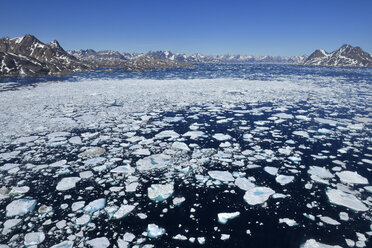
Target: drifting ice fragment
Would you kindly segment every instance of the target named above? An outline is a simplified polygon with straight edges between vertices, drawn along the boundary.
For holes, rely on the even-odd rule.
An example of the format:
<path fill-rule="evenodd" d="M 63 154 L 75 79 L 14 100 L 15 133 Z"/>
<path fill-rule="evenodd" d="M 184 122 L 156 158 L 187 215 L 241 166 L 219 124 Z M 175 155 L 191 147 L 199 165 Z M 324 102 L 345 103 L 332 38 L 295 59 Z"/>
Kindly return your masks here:
<path fill-rule="evenodd" d="M 239 216 L 240 214 L 240 212 L 236 211 L 238 212 L 228 213 L 219 213 L 218 216 L 218 222 L 222 224 L 226 224 L 228 220 L 233 219 Z"/>
<path fill-rule="evenodd" d="M 165 168 L 168 164 L 168 160 L 169 161 L 171 157 L 169 155 L 163 154 L 157 154 L 138 160 L 136 163 L 136 169 L 139 171 L 146 171 L 156 169 L 161 169 Z"/>
<path fill-rule="evenodd" d="M 275 174 L 276 176 L 278 172 L 278 168 L 274 167 L 266 166 L 265 165 L 264 170 L 271 175 L 275 176 Z"/>
<path fill-rule="evenodd" d="M 231 173 L 227 171 L 209 171 L 208 173 L 211 178 L 218 180 L 225 182 L 233 181 L 235 180 Z"/>
<path fill-rule="evenodd" d="M 113 216 L 113 218 L 118 219 L 124 218 L 125 217 L 132 212 L 135 208 L 135 206 L 133 205 L 122 205 L 115 213 Z"/>
<path fill-rule="evenodd" d="M 330 189 L 326 191 L 326 193 L 330 202 L 336 205 L 338 205 L 346 207 L 356 211 L 367 211 L 368 209 L 364 204 L 353 195 L 349 194 L 337 189 Z"/>
<path fill-rule="evenodd" d="M 294 180 L 294 176 L 278 175 L 276 178 L 276 182 L 277 182 L 282 185 L 285 185 L 292 182 Z"/>
<path fill-rule="evenodd" d="M 180 206 L 186 199 L 183 197 L 177 197 L 173 199 L 173 204 L 176 206 Z"/>
<path fill-rule="evenodd" d="M 173 184 L 152 184 L 148 189 L 148 197 L 152 200 L 157 202 L 165 200 L 173 194 L 174 188 Z"/>
<path fill-rule="evenodd" d="M 79 158 L 87 157 L 91 158 L 98 157 L 104 154 L 105 153 L 105 149 L 103 148 L 98 147 L 94 147 L 92 148 L 91 148 L 79 154 L 78 155 Z"/>
<path fill-rule="evenodd" d="M 15 200 L 8 204 L 6 208 L 6 215 L 7 217 L 18 216 L 22 216 L 28 213 L 29 212 L 33 211 L 36 205 L 37 201 L 33 199 L 22 198 L 22 199 Z"/>
<path fill-rule="evenodd" d="M 295 220 L 287 218 L 280 218 L 279 221 L 279 223 L 283 223 L 287 224 L 287 225 L 292 227 L 293 226 L 299 225 L 298 224 Z"/>
<path fill-rule="evenodd" d="M 241 189 L 246 191 L 255 187 L 255 184 L 250 181 L 249 180 L 245 178 L 239 178 L 241 177 L 237 178 L 236 178 L 235 182 L 234 182 L 236 186 L 240 188 Z"/>
<path fill-rule="evenodd" d="M 22 221 L 22 219 L 8 219 L 10 220 L 6 220 L 3 225 L 3 229 L 2 234 L 5 235 L 6 235 L 11 232 L 13 228 L 20 224 Z"/>
<path fill-rule="evenodd" d="M 172 149 L 177 150 L 190 151 L 189 147 L 183 142 L 174 142 L 172 145 Z"/>
<path fill-rule="evenodd" d="M 337 172 L 336 174 L 340 179 L 342 183 L 349 184 L 367 184 L 369 183 L 367 179 L 361 176 L 356 172 L 348 171 Z"/>
<path fill-rule="evenodd" d="M 261 204 L 268 200 L 271 195 L 275 193 L 275 191 L 270 188 L 266 187 L 257 187 L 252 189 L 251 189 L 246 192 L 243 198 L 249 205 L 254 205 Z"/>
<path fill-rule="evenodd" d="M 73 246 L 73 241 L 64 241 L 58 244 L 54 245 L 51 247 L 49 248 L 72 248 Z"/>
<path fill-rule="evenodd" d="M 148 224 L 147 229 L 147 231 L 148 237 L 153 238 L 157 238 L 161 236 L 165 233 L 165 229 L 158 226 L 159 225 L 153 224 Z"/>
<path fill-rule="evenodd" d="M 68 177 L 64 178 L 57 184 L 56 189 L 59 191 L 65 191 L 71 189 L 75 187 L 77 182 L 78 182 L 82 179 L 79 177 Z"/>
<path fill-rule="evenodd" d="M 101 238 L 97 238 L 90 240 L 89 240 L 85 243 L 89 245 L 93 248 L 106 248 L 110 246 L 110 244 L 109 240 L 105 237 L 99 237 Z"/>
<path fill-rule="evenodd" d="M 327 216 L 321 216 L 319 217 L 322 222 L 332 225 L 340 225 L 341 223 Z"/>
<path fill-rule="evenodd" d="M 37 245 L 43 242 L 45 238 L 45 234 L 42 232 L 33 232 L 31 233 L 27 233 L 25 236 L 24 243 L 26 247 L 31 246 Z"/>
<path fill-rule="evenodd" d="M 226 134 L 218 133 L 217 133 L 212 136 L 212 137 L 217 140 L 222 141 L 230 140 L 231 138 L 231 136 Z"/>
<path fill-rule="evenodd" d="M 321 243 L 320 243 L 313 239 L 311 239 L 304 242 L 306 243 L 302 245 L 301 248 L 343 248 L 340 246 L 336 245 L 334 246 Z"/>
<path fill-rule="evenodd" d="M 101 209 L 105 207 L 106 203 L 106 199 L 105 198 L 101 198 L 96 200 L 95 200 L 91 202 L 86 206 L 84 207 L 84 211 L 89 212 L 94 212 Z"/>

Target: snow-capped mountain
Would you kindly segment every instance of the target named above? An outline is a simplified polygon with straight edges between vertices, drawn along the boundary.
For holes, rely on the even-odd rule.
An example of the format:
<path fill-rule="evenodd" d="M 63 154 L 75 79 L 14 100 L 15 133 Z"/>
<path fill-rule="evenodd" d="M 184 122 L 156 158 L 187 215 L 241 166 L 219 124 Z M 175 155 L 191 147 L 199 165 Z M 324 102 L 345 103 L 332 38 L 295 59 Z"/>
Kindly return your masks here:
<path fill-rule="evenodd" d="M 72 72 L 77 72 L 90 70 L 89 66 L 79 61 L 78 59 L 64 51 L 57 41 L 55 40 L 48 44 L 43 43 L 33 36 L 28 34 L 23 37 L 15 38 L 11 39 L 7 37 L 0 39 L 0 75 L 11 75 L 15 76 L 20 75 L 35 75 L 56 74 L 60 74 Z"/>
<path fill-rule="evenodd" d="M 310 55 L 303 63 L 305 65 L 320 65 L 327 66 L 362 67 L 372 67 L 372 56 L 368 53 L 364 51 L 359 47 L 355 47 L 346 44 L 342 46 L 337 50 L 330 53 L 323 50 L 317 50 Z"/>

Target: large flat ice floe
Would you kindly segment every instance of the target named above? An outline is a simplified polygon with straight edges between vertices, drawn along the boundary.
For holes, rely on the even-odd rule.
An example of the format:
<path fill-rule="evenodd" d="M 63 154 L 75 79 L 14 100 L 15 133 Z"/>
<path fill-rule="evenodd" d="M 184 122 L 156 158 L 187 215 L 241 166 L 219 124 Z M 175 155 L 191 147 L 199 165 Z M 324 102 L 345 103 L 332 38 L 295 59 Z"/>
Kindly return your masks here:
<path fill-rule="evenodd" d="M 8 217 L 17 216 L 21 216 L 33 211 L 36 205 L 37 201 L 38 200 L 32 199 L 25 198 L 21 199 L 15 200 L 8 204 L 6 208 L 6 216 Z"/>
<path fill-rule="evenodd" d="M 166 199 L 172 195 L 174 191 L 174 187 L 173 184 L 152 184 L 148 189 L 148 197 L 152 200 L 157 202 L 162 201 Z"/>
<path fill-rule="evenodd" d="M 250 205 L 255 205 L 262 204 L 268 200 L 270 196 L 274 194 L 276 192 L 270 188 L 266 187 L 257 187 L 247 190 L 244 196 L 244 200 Z"/>
<path fill-rule="evenodd" d="M 368 207 L 365 205 L 353 195 L 351 194 L 346 193 L 340 190 L 334 189 L 330 189 L 326 191 L 326 193 L 330 202 L 336 205 L 338 205 L 346 207 L 356 211 L 367 211 Z"/>

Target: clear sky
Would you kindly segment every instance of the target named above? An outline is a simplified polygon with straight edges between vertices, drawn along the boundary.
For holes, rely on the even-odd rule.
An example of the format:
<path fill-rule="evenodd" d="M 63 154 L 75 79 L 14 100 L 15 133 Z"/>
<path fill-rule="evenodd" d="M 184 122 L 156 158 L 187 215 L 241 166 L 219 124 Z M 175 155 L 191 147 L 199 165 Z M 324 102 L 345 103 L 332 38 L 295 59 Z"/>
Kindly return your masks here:
<path fill-rule="evenodd" d="M 212 54 L 278 55 L 296 55 L 309 54 L 319 47 L 331 52 L 346 43 L 360 47 L 368 52 L 372 53 L 372 0 L 266 0 L 249 1 L 189 0 L 185 1 L 175 0 L 134 0 L 130 1 L 108 0 L 103 1 L 87 0 L 5 0 L 0 3 L 0 36 L 18 37 L 30 32 L 45 43 L 57 39 L 66 50 L 91 48 L 97 50 L 107 49 L 132 52 L 146 52 L 150 50 L 170 50 L 174 52 Z"/>

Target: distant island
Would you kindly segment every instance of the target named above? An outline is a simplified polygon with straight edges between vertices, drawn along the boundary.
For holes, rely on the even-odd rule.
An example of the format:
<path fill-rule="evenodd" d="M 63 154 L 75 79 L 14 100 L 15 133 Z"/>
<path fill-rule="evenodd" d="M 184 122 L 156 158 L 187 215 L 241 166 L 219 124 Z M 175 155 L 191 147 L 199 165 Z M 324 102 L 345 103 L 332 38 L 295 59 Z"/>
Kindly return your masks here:
<path fill-rule="evenodd" d="M 358 47 L 353 47 L 349 45 L 344 45 L 339 49 L 333 52 L 328 53 L 323 50 L 317 50 L 309 56 L 256 56 L 234 55 L 220 55 L 210 56 L 198 54 L 189 55 L 167 51 L 151 51 L 147 53 L 130 53 L 107 50 L 101 51 L 96 51 L 91 49 L 81 50 L 65 51 L 56 40 L 45 44 L 32 35 L 28 34 L 18 38 L 10 38 L 6 37 L 0 39 L 0 76 L 46 75 L 54 75 L 71 73 L 92 71 L 98 68 L 103 68 L 109 71 L 125 70 L 126 71 L 135 71 L 148 70 L 156 68 L 191 67 L 196 64 L 209 63 L 275 63 L 305 65 L 338 66 L 363 67 L 372 67 L 372 56 Z"/>

